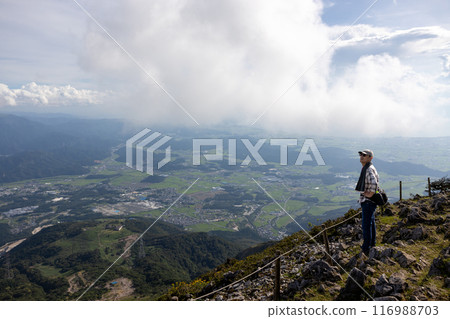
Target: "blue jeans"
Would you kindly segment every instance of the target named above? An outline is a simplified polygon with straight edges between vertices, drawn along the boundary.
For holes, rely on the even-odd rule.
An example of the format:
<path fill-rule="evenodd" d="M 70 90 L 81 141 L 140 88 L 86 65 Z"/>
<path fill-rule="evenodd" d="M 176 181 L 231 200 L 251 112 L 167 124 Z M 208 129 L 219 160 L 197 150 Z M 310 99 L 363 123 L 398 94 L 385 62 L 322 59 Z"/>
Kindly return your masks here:
<path fill-rule="evenodd" d="M 369 251 L 370 248 L 375 246 L 376 239 L 376 235 L 375 216 L 376 204 L 367 200 L 361 203 L 362 211 L 362 223 L 363 241 L 362 250 L 366 252 Z"/>

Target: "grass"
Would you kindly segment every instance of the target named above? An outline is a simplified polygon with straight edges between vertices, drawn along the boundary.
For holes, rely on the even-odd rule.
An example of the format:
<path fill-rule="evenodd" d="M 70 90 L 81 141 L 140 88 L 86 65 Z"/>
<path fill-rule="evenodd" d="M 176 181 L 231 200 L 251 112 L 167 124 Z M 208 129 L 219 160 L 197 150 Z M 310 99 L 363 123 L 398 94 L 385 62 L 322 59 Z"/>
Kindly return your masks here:
<path fill-rule="evenodd" d="M 87 229 L 79 235 L 69 239 L 62 239 L 54 242 L 55 245 L 63 248 L 62 256 L 67 256 L 74 253 L 83 252 L 99 249 L 103 256 L 109 259 L 111 258 L 103 253 L 104 248 L 108 247 L 114 250 L 114 244 L 117 244 L 121 238 L 126 237 L 134 233 L 123 227 L 121 231 L 117 231 L 105 229 L 106 224 L 110 222 L 107 221 L 94 227 Z"/>
<path fill-rule="evenodd" d="M 281 217 L 277 220 L 276 225 L 279 228 L 281 228 L 292 222 L 292 220 L 290 216 L 284 216 L 282 217 Z"/>
<path fill-rule="evenodd" d="M 260 227 L 265 225 L 269 223 L 269 221 L 277 217 L 275 216 L 277 215 L 272 215 L 269 213 L 262 213 L 254 220 L 254 224 L 256 227 Z"/>
<path fill-rule="evenodd" d="M 44 277 L 53 278 L 55 278 L 60 276 L 63 274 L 61 274 L 59 269 L 49 265 L 37 264 L 32 267 L 38 269 Z"/>
<path fill-rule="evenodd" d="M 278 212 L 282 211 L 281 209 L 278 205 L 274 203 L 271 203 L 267 205 L 262 209 L 262 211 L 267 213 L 274 212 Z"/>
<path fill-rule="evenodd" d="M 397 215 L 391 216 L 379 216 L 379 213 L 377 216 L 378 222 L 380 222 L 382 224 L 387 224 L 392 225 L 396 223 L 401 220 Z"/>
<path fill-rule="evenodd" d="M 131 170 L 126 170 L 122 172 L 121 176 L 113 178 L 112 178 L 110 183 L 115 186 L 123 186 L 124 184 L 137 183 L 139 182 L 147 176 L 149 176 L 147 174 L 139 171 L 133 170 L 129 169 Z"/>
<path fill-rule="evenodd" d="M 321 205 L 318 205 L 311 207 L 308 211 L 309 214 L 319 217 L 321 216 L 328 211 L 335 210 L 335 209 L 348 208 L 348 206 L 336 205 L 323 206 Z"/>

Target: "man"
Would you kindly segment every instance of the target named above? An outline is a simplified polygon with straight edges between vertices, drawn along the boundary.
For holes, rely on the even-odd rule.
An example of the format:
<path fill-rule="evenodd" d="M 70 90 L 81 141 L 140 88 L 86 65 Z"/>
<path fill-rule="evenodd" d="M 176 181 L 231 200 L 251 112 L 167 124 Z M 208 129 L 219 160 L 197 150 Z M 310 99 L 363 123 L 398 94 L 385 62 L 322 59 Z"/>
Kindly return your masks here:
<path fill-rule="evenodd" d="M 375 216 L 376 204 L 372 201 L 370 199 L 376 192 L 378 188 L 379 177 L 377 171 L 371 162 L 374 156 L 373 151 L 368 149 L 358 152 L 360 156 L 360 162 L 363 167 L 355 190 L 360 191 L 360 197 L 359 201 L 362 209 L 362 223 L 363 239 L 362 252 L 366 255 L 368 255 L 370 248 L 375 246 L 376 238 Z"/>

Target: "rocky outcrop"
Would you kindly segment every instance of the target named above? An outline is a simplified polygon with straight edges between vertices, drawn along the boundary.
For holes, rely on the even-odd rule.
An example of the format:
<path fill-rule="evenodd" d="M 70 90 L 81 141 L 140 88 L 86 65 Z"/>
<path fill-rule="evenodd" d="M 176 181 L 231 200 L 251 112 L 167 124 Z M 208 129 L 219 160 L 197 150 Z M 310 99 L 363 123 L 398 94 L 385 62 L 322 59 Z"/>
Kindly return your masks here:
<path fill-rule="evenodd" d="M 360 215 L 329 230 L 328 233 L 331 261 L 325 253 L 321 235 L 314 238 L 318 241 L 307 241 L 309 237 L 301 237 L 297 234 L 282 240 L 277 248 L 277 244 L 263 252 L 257 263 L 252 264 L 245 271 L 233 265 L 219 267 L 216 274 L 201 278 L 208 283 L 200 293 L 193 293 L 194 297 L 223 288 L 222 290 L 207 297 L 208 300 L 273 300 L 274 276 L 275 264 L 266 265 L 273 260 L 277 249 L 291 252 L 281 257 L 281 300 L 371 300 L 390 301 L 413 300 L 448 300 L 450 296 L 450 247 L 447 240 L 450 239 L 450 225 L 449 194 L 440 194 L 431 198 L 416 196 L 412 199 L 388 205 L 377 217 L 377 231 L 382 241 L 370 249 L 368 256 L 361 253 L 362 236 Z M 241 281 L 235 282 L 259 268 L 259 271 Z M 322 228 L 318 227 L 312 231 L 312 236 L 317 235 Z M 350 211 L 351 215 L 355 215 L 357 211 Z M 247 260 L 251 264 L 251 255 Z M 333 223 L 326 223 L 327 228 Z"/>

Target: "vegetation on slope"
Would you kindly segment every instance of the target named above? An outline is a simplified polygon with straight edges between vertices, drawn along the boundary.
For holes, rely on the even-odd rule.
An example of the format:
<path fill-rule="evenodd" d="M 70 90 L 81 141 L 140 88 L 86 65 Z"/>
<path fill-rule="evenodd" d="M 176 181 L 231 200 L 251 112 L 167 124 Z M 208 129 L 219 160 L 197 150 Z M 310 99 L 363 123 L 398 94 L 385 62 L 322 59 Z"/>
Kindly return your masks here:
<path fill-rule="evenodd" d="M 285 254 L 281 259 L 281 299 L 290 300 L 448 300 L 450 293 L 450 247 L 450 195 L 443 193 L 430 197 L 421 197 L 417 195 L 411 199 L 387 205 L 377 216 L 377 246 L 372 248 L 368 256 L 361 254 L 361 220 L 358 211 L 351 210 L 342 217 L 312 228 L 307 236 L 303 231 L 294 234 L 274 244 L 262 252 L 249 256 L 243 260 L 230 260 L 192 282 L 175 284 L 160 300 L 188 300 L 198 298 L 212 300 L 273 300 L 274 266 L 272 262 L 278 251 Z M 323 227 L 333 227 L 328 232 L 331 253 L 333 261 L 329 262 L 325 253 L 322 235 L 318 236 L 315 242 L 309 238 L 319 233 Z"/>
<path fill-rule="evenodd" d="M 165 290 L 175 281 L 188 281 L 219 264 L 237 253 L 239 248 L 225 240 L 202 233 L 187 233 L 178 227 L 158 221 L 142 238 L 142 248 L 140 241 L 126 252 L 128 247 L 150 226 L 153 220 L 132 218 L 123 220 L 111 219 L 63 223 L 45 229 L 25 241 L 0 260 L 0 300 L 73 300 L 79 297 L 93 281 L 97 279 L 117 258 L 123 254 L 122 258 L 83 296 L 83 300 L 101 300 L 111 289 L 110 283 L 119 278 L 126 278 L 132 282 L 132 295 L 126 298 L 145 298 L 149 299 Z"/>

